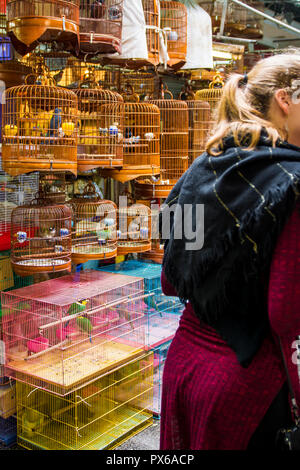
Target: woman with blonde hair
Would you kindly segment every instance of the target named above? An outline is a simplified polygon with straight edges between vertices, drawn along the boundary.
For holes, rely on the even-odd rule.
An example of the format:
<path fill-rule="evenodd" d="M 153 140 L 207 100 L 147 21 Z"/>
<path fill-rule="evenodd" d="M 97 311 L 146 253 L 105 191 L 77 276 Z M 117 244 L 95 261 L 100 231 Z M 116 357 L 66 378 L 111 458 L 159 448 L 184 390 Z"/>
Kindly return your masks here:
<path fill-rule="evenodd" d="M 295 351 L 295 340 L 300 333 L 300 207 L 297 201 L 300 187 L 300 51 L 293 51 L 260 60 L 246 76 L 234 75 L 227 80 L 217 112 L 216 123 L 205 153 L 197 159 L 172 190 L 161 213 L 161 223 L 164 224 L 164 214 L 172 209 L 176 213 L 171 219 L 170 237 L 165 242 L 165 253 L 163 265 L 162 286 L 166 295 L 178 295 L 186 304 L 177 332 L 169 350 L 164 369 L 161 426 L 161 449 L 223 450 L 228 449 L 274 449 L 278 429 L 293 424 L 287 378 L 280 350 L 281 343 L 297 400 L 300 404 L 299 381 Z M 189 237 L 184 235 L 179 239 L 176 224 L 190 224 L 194 231 L 201 228 L 196 218 L 196 205 L 204 205 L 204 246 L 200 249 L 188 249 Z M 182 220 L 183 209 L 186 204 L 192 205 L 193 210 L 188 220 Z"/>

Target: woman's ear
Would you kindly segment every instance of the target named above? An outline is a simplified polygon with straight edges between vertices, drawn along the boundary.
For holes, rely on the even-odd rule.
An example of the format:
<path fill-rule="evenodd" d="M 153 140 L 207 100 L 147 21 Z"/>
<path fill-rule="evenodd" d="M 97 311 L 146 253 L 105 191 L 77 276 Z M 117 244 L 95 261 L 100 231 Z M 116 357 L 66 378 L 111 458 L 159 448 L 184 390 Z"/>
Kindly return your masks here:
<path fill-rule="evenodd" d="M 274 99 L 277 104 L 281 110 L 285 115 L 288 115 L 289 113 L 291 101 L 290 97 L 286 90 L 282 89 L 280 89 L 276 91 L 274 95 Z"/>

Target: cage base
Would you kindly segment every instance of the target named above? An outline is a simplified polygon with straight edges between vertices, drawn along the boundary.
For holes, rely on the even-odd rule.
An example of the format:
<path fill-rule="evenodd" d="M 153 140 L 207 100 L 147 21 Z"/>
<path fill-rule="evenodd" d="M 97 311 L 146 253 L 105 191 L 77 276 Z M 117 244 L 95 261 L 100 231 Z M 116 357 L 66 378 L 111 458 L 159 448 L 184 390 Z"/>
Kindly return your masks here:
<path fill-rule="evenodd" d="M 7 159 L 7 161 L 2 153 L 2 167 L 5 172 L 11 176 L 17 176 L 28 173 L 40 171 L 41 172 L 48 171 L 66 171 L 72 173 L 77 177 L 77 162 L 52 161 L 40 159 L 32 159 L 25 162 L 16 160 L 14 161 Z M 2 152 L 4 152 L 5 148 L 2 148 Z"/>
<path fill-rule="evenodd" d="M 158 264 L 162 264 L 163 262 L 164 251 L 165 250 L 161 249 L 154 250 L 153 249 L 145 253 L 143 253 L 142 258 L 145 259 L 150 260 Z"/>
<path fill-rule="evenodd" d="M 156 175 L 160 174 L 160 167 L 156 166 L 146 166 L 130 165 L 124 165 L 122 169 L 118 170 L 114 169 L 110 170 L 105 170 L 101 171 L 102 176 L 111 178 L 122 183 L 124 183 L 135 179 L 139 177 Z"/>
<path fill-rule="evenodd" d="M 85 172 L 93 169 L 100 168 L 121 168 L 123 165 L 123 159 L 101 159 L 103 160 L 97 159 L 88 159 L 80 160 L 80 156 L 77 161 L 77 164 L 78 172 Z"/>
<path fill-rule="evenodd" d="M 145 252 L 151 250 L 151 242 L 147 242 L 149 243 L 145 243 L 142 245 L 137 245 L 136 247 L 126 246 L 118 246 L 117 252 L 118 256 L 122 256 L 133 253 L 140 253 Z"/>
<path fill-rule="evenodd" d="M 114 37 L 115 36 L 94 33 L 93 36 L 89 33 L 80 32 L 80 49 L 79 56 L 89 54 L 96 55 L 98 54 L 117 53 L 121 54 L 121 40 Z"/>
<path fill-rule="evenodd" d="M 102 260 L 114 258 L 117 256 L 117 248 L 114 249 L 107 253 L 92 254 L 76 253 L 72 253 L 72 263 L 76 264 L 80 264 L 95 260 Z"/>
<path fill-rule="evenodd" d="M 147 199 L 152 198 L 162 199 L 166 199 L 174 186 L 176 182 L 169 184 L 151 183 L 139 181 L 135 181 L 135 188 L 136 194 L 138 198 L 143 197 Z"/>
<path fill-rule="evenodd" d="M 14 272 L 18 275 L 23 277 L 25 276 L 32 275 L 40 273 L 48 273 L 66 271 L 71 272 L 71 261 L 65 262 L 61 264 L 44 266 L 38 266 L 31 264 L 23 264 L 23 265 L 19 263 L 11 261 L 12 267 Z"/>

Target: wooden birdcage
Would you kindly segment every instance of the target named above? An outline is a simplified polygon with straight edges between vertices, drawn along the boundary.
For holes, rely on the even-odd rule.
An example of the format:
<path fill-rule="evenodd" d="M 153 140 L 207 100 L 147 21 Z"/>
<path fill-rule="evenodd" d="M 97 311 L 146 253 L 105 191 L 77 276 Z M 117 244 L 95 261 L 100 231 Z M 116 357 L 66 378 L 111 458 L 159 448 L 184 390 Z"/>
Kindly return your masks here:
<path fill-rule="evenodd" d="M 79 32 L 79 0 L 8 0 L 7 7 L 7 29 L 16 50 L 23 55 L 33 50 L 39 42 L 53 42 L 60 43 L 64 50 L 78 48 Z"/>
<path fill-rule="evenodd" d="M 159 22 L 160 16 L 160 9 L 159 0 L 142 0 L 143 7 L 145 16 L 146 26 L 146 33 L 148 53 L 148 62 L 154 65 L 158 65 L 160 61 L 159 46 L 159 30 L 160 26 Z"/>
<path fill-rule="evenodd" d="M 142 204 L 135 204 L 128 207 L 119 207 L 118 214 L 118 230 L 117 234 L 118 238 L 118 256 L 125 255 L 131 253 L 139 253 L 147 251 L 151 249 L 151 212 L 150 208 Z"/>
<path fill-rule="evenodd" d="M 125 72 L 125 71 L 121 73 L 120 82 L 121 89 L 125 88 L 127 83 L 130 84 L 135 94 L 139 95 L 140 101 L 147 101 L 151 97 L 153 97 L 155 90 L 155 77 L 152 73 L 146 72 Z"/>
<path fill-rule="evenodd" d="M 39 273 L 65 271 L 70 271 L 71 267 L 71 235 L 72 213 L 71 209 L 64 205 L 58 205 L 49 203 L 44 199 L 41 193 L 30 204 L 18 207 L 13 210 L 11 218 L 11 240 L 12 244 L 11 257 L 11 261 L 13 269 L 18 275 L 24 276 Z"/>
<path fill-rule="evenodd" d="M 123 163 L 123 100 L 122 96 L 115 92 L 102 89 L 96 82 L 92 69 L 75 92 L 78 98 L 79 118 L 80 126 L 77 158 L 78 171 L 84 172 L 96 168 L 108 168 L 122 167 Z"/>
<path fill-rule="evenodd" d="M 66 201 L 66 176 L 64 172 L 51 172 L 47 173 L 42 173 L 40 177 L 40 190 L 43 194 L 44 199 L 50 203 L 59 204 L 64 204 Z"/>
<path fill-rule="evenodd" d="M 123 14 L 123 0 L 80 0 L 80 55 L 89 55 L 94 56 L 98 54 L 109 53 L 121 53 L 122 26 Z"/>
<path fill-rule="evenodd" d="M 116 229 L 117 217 L 117 206 L 111 201 L 101 199 L 96 192 L 93 184 L 89 183 L 85 188 L 83 195 L 74 198 L 71 202 L 74 214 L 73 230 L 72 235 L 72 261 L 76 264 L 80 264 L 90 260 L 97 260 L 114 258 L 117 254 L 117 233 Z"/>
<path fill-rule="evenodd" d="M 152 179 L 141 178 L 135 183 L 135 187 L 139 196 L 143 196 L 157 198 L 166 198 L 172 188 L 185 171 L 188 169 L 188 161 L 189 125 L 188 106 L 184 101 L 174 100 L 172 94 L 167 88 L 162 86 L 161 91 L 161 99 L 149 101 L 160 109 L 161 128 L 160 163 L 161 170 L 159 179 L 152 178 Z M 170 99 L 165 99 L 165 95 L 169 95 Z"/>
<path fill-rule="evenodd" d="M 7 30 L 6 11 L 6 0 L 0 0 L 0 36 L 5 37 L 7 34 Z"/>
<path fill-rule="evenodd" d="M 69 171 L 77 175 L 77 138 L 78 108 L 76 95 L 71 91 L 54 86 L 53 79 L 43 73 L 27 76 L 25 85 L 11 88 L 5 91 L 5 103 L 3 107 L 2 128 L 2 162 L 4 171 L 13 176 L 34 171 L 45 171 L 54 170 Z M 35 83 L 31 85 L 28 84 L 31 79 Z"/>
<path fill-rule="evenodd" d="M 185 100 L 188 106 L 189 124 L 189 165 L 191 165 L 196 158 L 202 154 L 205 150 L 206 141 L 207 141 L 211 126 L 210 107 L 207 102 L 199 100 L 195 100 L 195 94 L 188 83 L 178 97 Z"/>
<path fill-rule="evenodd" d="M 122 95 L 125 101 L 124 106 L 124 125 L 123 148 L 123 166 L 121 170 L 107 170 L 105 174 L 120 182 L 124 183 L 141 176 L 152 176 L 160 174 L 160 116 L 159 109 L 154 104 L 134 102 L 140 98 L 133 92 L 132 86 L 129 86 L 131 92 L 127 95 Z"/>
<path fill-rule="evenodd" d="M 196 100 L 204 101 L 208 103 L 210 107 L 212 115 L 212 119 L 214 119 L 217 106 L 222 96 L 224 84 L 224 82 L 219 71 L 218 70 L 213 80 L 209 85 L 209 88 L 205 89 L 198 90 L 195 94 Z"/>
<path fill-rule="evenodd" d="M 187 47 L 187 7 L 180 2 L 167 0 L 160 1 L 161 9 L 161 29 L 165 31 L 167 41 L 168 53 L 169 57 L 168 66 L 178 69 L 184 65 L 186 61 Z"/>

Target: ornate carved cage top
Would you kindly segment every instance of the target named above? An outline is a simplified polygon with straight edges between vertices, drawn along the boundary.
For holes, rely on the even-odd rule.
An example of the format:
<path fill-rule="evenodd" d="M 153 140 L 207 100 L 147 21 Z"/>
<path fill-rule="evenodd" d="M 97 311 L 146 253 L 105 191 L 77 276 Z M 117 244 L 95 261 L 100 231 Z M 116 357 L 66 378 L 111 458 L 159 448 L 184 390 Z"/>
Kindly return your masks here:
<path fill-rule="evenodd" d="M 9 174 L 13 176 L 34 171 L 64 170 L 77 174 L 77 137 L 78 107 L 76 95 L 71 91 L 55 86 L 52 80 L 43 70 L 42 74 L 27 76 L 25 85 L 10 88 L 5 91 L 5 103 L 3 107 L 2 150 L 2 157 L 3 169 Z"/>
<path fill-rule="evenodd" d="M 89 55 L 94 56 L 98 54 L 121 52 L 122 25 L 123 15 L 123 0 L 80 0 L 80 51 L 81 55 Z"/>
<path fill-rule="evenodd" d="M 97 194 L 93 184 L 89 183 L 85 188 L 83 194 L 76 197 L 70 202 L 73 209 L 74 215 L 72 238 L 72 261 L 77 264 L 83 263 L 89 260 L 104 259 L 114 258 L 117 253 L 117 234 L 116 230 L 117 218 L 117 207 L 112 201 L 104 200 Z"/>
<path fill-rule="evenodd" d="M 70 208 L 64 205 L 50 204 L 47 200 L 43 198 L 43 194 L 38 194 L 36 198 L 29 204 L 15 208 L 12 213 L 11 224 L 11 238 L 12 242 L 11 259 L 13 269 L 18 274 L 23 276 L 36 273 L 64 271 L 71 269 L 71 234 L 72 212 Z"/>
<path fill-rule="evenodd" d="M 80 136 L 78 144 L 78 171 L 84 171 L 99 167 L 122 167 L 123 163 L 123 100 L 122 96 L 115 92 L 103 89 L 96 83 L 93 71 L 90 71 L 75 92 L 78 98 Z"/>
<path fill-rule="evenodd" d="M 8 0 L 7 6 L 8 32 L 15 48 L 22 56 L 34 49 L 39 42 L 55 42 L 61 44 L 62 49 L 67 50 L 74 49 L 78 46 L 79 30 L 79 0 Z"/>

